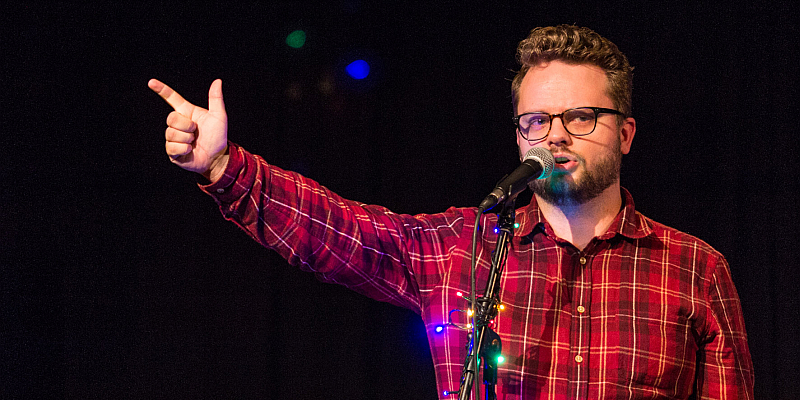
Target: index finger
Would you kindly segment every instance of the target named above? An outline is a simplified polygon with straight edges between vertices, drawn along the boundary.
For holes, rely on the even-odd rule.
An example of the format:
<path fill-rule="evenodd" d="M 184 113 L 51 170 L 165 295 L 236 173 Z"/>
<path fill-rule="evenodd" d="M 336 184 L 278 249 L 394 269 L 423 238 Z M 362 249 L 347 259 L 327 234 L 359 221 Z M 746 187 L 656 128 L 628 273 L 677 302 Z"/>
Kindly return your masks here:
<path fill-rule="evenodd" d="M 179 94 L 167 85 L 156 79 L 151 79 L 148 83 L 148 87 L 155 92 L 167 102 L 173 109 L 186 116 L 190 117 L 195 106 L 186 100 Z"/>

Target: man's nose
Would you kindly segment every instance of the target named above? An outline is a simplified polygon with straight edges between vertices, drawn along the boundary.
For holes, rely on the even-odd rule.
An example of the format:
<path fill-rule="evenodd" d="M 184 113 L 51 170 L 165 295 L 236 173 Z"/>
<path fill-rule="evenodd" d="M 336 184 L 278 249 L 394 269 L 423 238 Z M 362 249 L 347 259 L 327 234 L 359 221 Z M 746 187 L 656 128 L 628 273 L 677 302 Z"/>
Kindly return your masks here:
<path fill-rule="evenodd" d="M 565 127 L 562 117 L 559 116 L 551 121 L 550 131 L 547 138 L 547 144 L 559 146 L 564 145 L 570 145 L 572 141 L 571 136 Z"/>

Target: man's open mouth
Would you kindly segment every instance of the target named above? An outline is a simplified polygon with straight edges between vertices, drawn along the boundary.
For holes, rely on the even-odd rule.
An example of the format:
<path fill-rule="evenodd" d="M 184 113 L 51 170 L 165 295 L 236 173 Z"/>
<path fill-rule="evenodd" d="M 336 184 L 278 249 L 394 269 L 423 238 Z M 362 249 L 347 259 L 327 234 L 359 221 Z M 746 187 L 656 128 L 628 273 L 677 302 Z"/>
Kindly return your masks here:
<path fill-rule="evenodd" d="M 562 164 L 571 161 L 569 158 L 565 157 L 555 157 L 555 162 L 558 164 Z"/>

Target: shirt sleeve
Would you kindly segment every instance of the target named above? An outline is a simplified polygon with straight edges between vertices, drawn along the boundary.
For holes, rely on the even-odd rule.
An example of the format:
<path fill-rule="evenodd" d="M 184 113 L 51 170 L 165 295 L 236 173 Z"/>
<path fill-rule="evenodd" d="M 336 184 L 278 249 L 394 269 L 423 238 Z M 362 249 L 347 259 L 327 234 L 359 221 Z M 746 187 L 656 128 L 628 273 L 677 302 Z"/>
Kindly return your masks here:
<path fill-rule="evenodd" d="M 452 208 L 441 214 L 411 216 L 396 214 L 383 207 L 364 204 L 344 199 L 312 180 L 268 164 L 261 158 L 231 143 L 229 164 L 220 180 L 200 188 L 215 198 L 224 217 L 234 222 L 250 236 L 261 244 L 280 253 L 289 263 L 303 270 L 313 272 L 324 282 L 340 284 L 374 299 L 409 308 L 420 314 L 424 293 L 439 281 L 446 270 L 445 264 L 461 239 L 461 232 L 468 223 L 470 232 L 475 219 L 474 210 Z"/>
<path fill-rule="evenodd" d="M 752 363 L 747 341 L 747 337 L 739 298 L 733 283 L 728 264 L 724 258 L 720 258 L 711 277 L 707 294 L 709 299 L 710 314 L 705 342 L 698 353 L 697 386 L 698 399 L 753 399 L 754 375 Z"/>

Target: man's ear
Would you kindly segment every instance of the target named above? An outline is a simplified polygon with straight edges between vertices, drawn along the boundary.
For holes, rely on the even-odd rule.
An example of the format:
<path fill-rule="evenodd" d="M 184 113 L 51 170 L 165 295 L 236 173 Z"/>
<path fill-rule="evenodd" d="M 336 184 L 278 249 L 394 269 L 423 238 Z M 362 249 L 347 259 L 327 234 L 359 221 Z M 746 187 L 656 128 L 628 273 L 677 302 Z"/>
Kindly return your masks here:
<path fill-rule="evenodd" d="M 630 117 L 625 119 L 620 129 L 620 147 L 622 154 L 628 154 L 630 151 L 632 143 L 636 130 L 636 123 L 634 118 Z"/>

